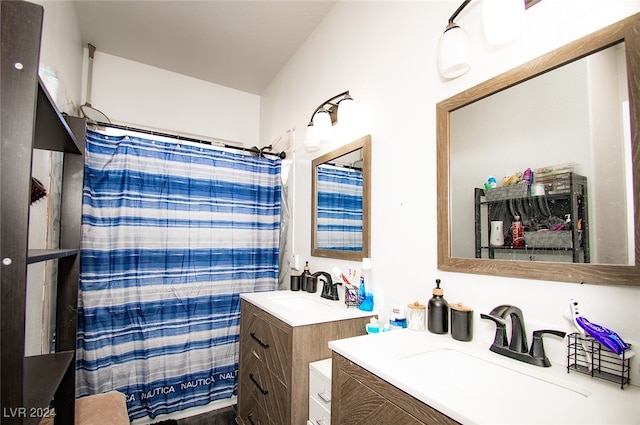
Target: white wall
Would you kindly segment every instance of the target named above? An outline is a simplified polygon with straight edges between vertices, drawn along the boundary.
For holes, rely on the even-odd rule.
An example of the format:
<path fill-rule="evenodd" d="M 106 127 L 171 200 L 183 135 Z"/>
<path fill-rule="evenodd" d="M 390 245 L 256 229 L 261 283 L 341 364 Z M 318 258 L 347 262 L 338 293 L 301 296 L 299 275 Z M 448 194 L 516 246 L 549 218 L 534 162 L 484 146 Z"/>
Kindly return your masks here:
<path fill-rule="evenodd" d="M 372 135 L 373 155 L 372 228 L 372 258 L 375 283 L 383 288 L 385 302 L 406 304 L 415 300 L 427 303 L 436 278 L 442 279 L 446 299 L 450 302 L 461 302 L 475 309 L 475 338 L 491 342 L 495 325 L 479 319 L 479 314 L 503 303 L 515 304 L 523 309 L 528 330 L 547 328 L 571 330 L 562 315 L 571 296 L 580 299 L 583 314 L 591 320 L 615 330 L 630 342 L 640 342 L 640 289 L 483 276 L 438 271 L 436 255 L 436 212 L 435 105 L 439 101 L 640 10 L 640 1 L 583 0 L 579 1 L 544 0 L 527 11 L 527 28 L 517 40 L 505 46 L 490 46 L 483 39 L 479 2 L 471 2 L 456 21 L 467 30 L 473 43 L 474 60 L 470 72 L 454 81 L 443 81 L 437 72 L 436 53 L 437 42 L 449 17 L 461 2 L 454 0 L 434 2 L 338 2 L 332 11 L 262 95 L 261 141 L 266 144 L 287 128 L 296 127 L 296 147 L 293 250 L 309 261 L 312 271 L 329 270 L 336 264 L 344 268 L 359 266 L 350 262 L 310 257 L 310 161 L 348 141 L 336 140 L 313 153 L 305 152 L 303 144 L 304 132 L 310 114 L 320 102 L 348 88 L 358 102 L 370 111 L 370 125 L 367 131 Z M 565 352 L 564 342 L 549 337 L 545 347 L 553 360 L 563 364 Z M 638 363 L 635 359 L 633 381 L 638 382 Z"/>
<path fill-rule="evenodd" d="M 94 59 L 92 91 L 90 100 L 92 105 L 106 114 L 113 122 L 208 138 L 216 138 L 243 143 L 247 148 L 259 143 L 259 118 L 260 96 L 225 87 L 121 58 L 101 52 L 98 44 Z M 41 65 L 47 65 L 58 73 L 59 81 L 58 107 L 63 111 L 78 115 L 77 108 L 86 101 L 87 47 L 82 44 L 73 1 L 35 0 L 45 7 L 45 12 L 41 56 Z"/>
<path fill-rule="evenodd" d="M 58 95 L 55 100 L 59 109 L 70 114 L 77 115 L 77 108 L 80 103 L 80 99 L 82 79 L 82 46 L 76 12 L 72 2 L 64 1 L 34 0 L 34 3 L 40 4 L 45 8 L 40 58 L 40 65 L 49 67 L 57 73 L 59 81 Z"/>
<path fill-rule="evenodd" d="M 90 99 L 92 106 L 106 114 L 113 122 L 152 128 L 172 133 L 190 134 L 195 137 L 223 139 L 243 143 L 245 147 L 258 146 L 260 96 L 210 83 L 104 53 L 99 51 L 100 46 L 96 46 L 94 61 L 92 90 Z"/>

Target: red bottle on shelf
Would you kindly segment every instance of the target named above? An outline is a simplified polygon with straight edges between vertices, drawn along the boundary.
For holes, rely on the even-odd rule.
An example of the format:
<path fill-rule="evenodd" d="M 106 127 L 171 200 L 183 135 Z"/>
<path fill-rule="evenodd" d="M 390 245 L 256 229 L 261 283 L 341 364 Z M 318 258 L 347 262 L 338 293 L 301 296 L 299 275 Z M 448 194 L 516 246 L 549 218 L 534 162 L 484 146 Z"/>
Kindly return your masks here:
<path fill-rule="evenodd" d="M 512 223 L 511 228 L 512 243 L 512 247 L 517 248 L 524 248 L 523 225 L 520 219 L 520 216 L 515 216 L 515 221 Z"/>

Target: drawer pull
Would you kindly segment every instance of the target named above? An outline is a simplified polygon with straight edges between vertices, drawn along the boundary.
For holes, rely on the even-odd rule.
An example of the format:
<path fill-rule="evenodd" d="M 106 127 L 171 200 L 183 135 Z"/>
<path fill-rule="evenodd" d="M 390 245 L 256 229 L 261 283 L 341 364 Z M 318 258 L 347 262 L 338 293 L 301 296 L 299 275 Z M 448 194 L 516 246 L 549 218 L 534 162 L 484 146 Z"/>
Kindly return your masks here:
<path fill-rule="evenodd" d="M 323 401 L 327 403 L 329 403 L 331 402 L 331 398 L 329 394 L 327 394 L 326 390 L 323 389 L 322 392 L 317 393 L 318 397 Z"/>
<path fill-rule="evenodd" d="M 250 336 L 255 340 L 264 348 L 269 348 L 269 344 L 264 343 L 261 339 L 257 337 L 255 333 L 251 332 L 253 333 L 250 333 Z"/>
<path fill-rule="evenodd" d="M 251 425 L 256 425 L 252 418 L 253 416 L 253 414 L 249 414 L 248 413 L 247 418 L 249 421 Z"/>
<path fill-rule="evenodd" d="M 255 374 L 251 373 L 249 375 L 250 378 L 256 386 L 262 393 L 264 395 L 268 394 L 268 390 L 264 390 L 254 377 L 254 375 Z"/>

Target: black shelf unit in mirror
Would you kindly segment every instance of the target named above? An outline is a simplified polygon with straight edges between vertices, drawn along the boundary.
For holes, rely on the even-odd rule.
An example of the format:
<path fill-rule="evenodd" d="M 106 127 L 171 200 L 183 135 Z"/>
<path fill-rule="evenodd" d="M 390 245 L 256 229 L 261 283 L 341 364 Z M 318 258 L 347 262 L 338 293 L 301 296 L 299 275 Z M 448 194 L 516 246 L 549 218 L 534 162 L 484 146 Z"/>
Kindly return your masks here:
<path fill-rule="evenodd" d="M 525 186 L 521 185 L 486 190 L 479 188 L 474 189 L 475 207 L 475 258 L 482 258 L 512 260 L 590 263 L 587 178 L 572 172 L 568 172 L 541 179 L 546 193 L 540 196 L 531 196 Z M 524 225 L 524 246 L 514 247 L 510 228 L 518 215 Z M 491 221 L 502 221 L 504 245 L 499 246 L 490 245 Z"/>
<path fill-rule="evenodd" d="M 38 76 L 39 57 L 44 11 L 43 6 L 23 1 L 1 1 L 0 8 L 2 26 L 0 90 L 2 97 L 0 162 L 1 160 L 0 201 L 3 207 L 0 213 L 0 244 L 2 267 L 0 292 L 1 306 L 1 331 L 0 335 L 2 424 L 38 424 L 43 417 L 52 416 L 51 406 L 55 406 L 55 424 L 73 424 L 75 415 L 75 365 L 77 322 L 77 302 L 80 261 L 79 257 L 85 136 L 86 122 L 85 118 L 63 117 L 45 86 Z M 59 217 L 59 245 L 53 249 L 29 249 L 29 216 L 30 210 L 32 155 L 34 149 L 63 152 L 63 162 L 59 214 L 52 211 L 48 216 Z M 27 274 L 30 264 L 54 260 L 57 267 L 57 281 L 51 283 L 56 292 L 54 301 L 56 342 L 53 350 L 46 348 L 42 354 L 25 356 L 25 331 L 31 310 L 26 306 Z"/>

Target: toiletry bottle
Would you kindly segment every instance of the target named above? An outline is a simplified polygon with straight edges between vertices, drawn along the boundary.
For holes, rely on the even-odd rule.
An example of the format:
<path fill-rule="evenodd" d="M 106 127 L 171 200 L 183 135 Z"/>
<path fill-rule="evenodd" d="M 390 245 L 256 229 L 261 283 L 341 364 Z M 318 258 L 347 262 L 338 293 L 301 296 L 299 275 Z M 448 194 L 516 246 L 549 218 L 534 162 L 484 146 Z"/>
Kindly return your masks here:
<path fill-rule="evenodd" d="M 302 281 L 302 288 L 301 286 L 302 291 L 307 291 L 309 286 L 313 283 L 311 281 L 312 277 L 308 263 L 306 260 L 305 265 L 303 270 Z"/>
<path fill-rule="evenodd" d="M 515 220 L 511 225 L 512 247 L 517 248 L 523 248 L 524 246 L 523 229 L 523 225 L 520 219 L 520 216 L 516 215 Z"/>
<path fill-rule="evenodd" d="M 428 330 L 433 333 L 440 334 L 448 333 L 449 329 L 448 325 L 449 313 L 449 305 L 443 297 L 443 291 L 440 287 L 440 279 L 436 279 L 436 288 L 433 289 L 433 296 L 428 303 L 428 316 L 427 320 L 428 324 Z"/>
<path fill-rule="evenodd" d="M 522 179 L 527 185 L 527 186 L 528 191 L 530 187 L 533 182 L 534 177 L 531 168 L 527 168 L 523 173 Z"/>
<path fill-rule="evenodd" d="M 360 296 L 361 302 L 358 308 L 363 311 L 373 311 L 374 307 L 374 297 L 373 293 L 371 267 L 371 262 L 370 258 L 363 258 L 362 263 L 362 269 L 360 281 Z"/>

